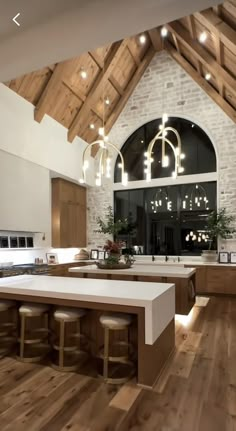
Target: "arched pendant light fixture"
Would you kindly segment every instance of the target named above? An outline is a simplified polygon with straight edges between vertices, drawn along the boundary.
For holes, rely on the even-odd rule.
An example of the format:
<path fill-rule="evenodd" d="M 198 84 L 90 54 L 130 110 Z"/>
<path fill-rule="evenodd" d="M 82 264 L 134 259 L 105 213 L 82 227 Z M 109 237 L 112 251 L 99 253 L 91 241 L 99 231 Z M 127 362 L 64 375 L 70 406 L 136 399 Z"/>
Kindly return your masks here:
<path fill-rule="evenodd" d="M 82 160 L 82 176 L 79 182 L 84 184 L 86 181 L 86 173 L 89 168 L 89 164 L 88 157 L 90 153 L 93 146 L 99 145 L 99 150 L 98 163 L 96 164 L 95 175 L 95 186 L 101 186 L 104 178 L 111 178 L 111 164 L 112 156 L 115 152 L 119 156 L 120 160 L 119 165 L 118 165 L 121 170 L 121 177 L 122 185 L 126 186 L 128 182 L 128 175 L 125 171 L 124 164 L 124 160 L 123 156 L 121 152 L 114 144 L 110 142 L 109 137 L 105 132 L 105 108 L 109 106 L 110 102 L 109 98 L 104 96 L 104 77 L 105 57 L 105 53 L 104 51 L 103 72 L 103 89 L 102 93 L 103 101 L 103 116 L 102 127 L 99 128 L 98 132 L 99 138 L 90 144 L 86 147 L 83 153 Z"/>
<path fill-rule="evenodd" d="M 163 114 L 162 119 L 162 123 L 159 131 L 150 142 L 147 149 L 145 153 L 146 160 L 144 161 L 145 167 L 146 181 L 150 182 L 152 178 L 151 170 L 152 164 L 154 161 L 152 154 L 155 144 L 161 142 L 162 148 L 162 160 L 161 158 L 162 167 L 164 168 L 169 166 L 169 158 L 166 152 L 166 147 L 169 146 L 173 152 L 174 156 L 175 163 L 174 170 L 172 174 L 172 178 L 177 178 L 178 174 L 184 172 L 184 169 L 181 164 L 181 160 L 185 158 L 185 155 L 181 151 L 181 139 L 178 131 L 174 128 L 166 125 L 168 118 L 167 114 Z M 175 140 L 172 142 L 169 137 L 167 138 L 168 133 L 172 134 Z"/>

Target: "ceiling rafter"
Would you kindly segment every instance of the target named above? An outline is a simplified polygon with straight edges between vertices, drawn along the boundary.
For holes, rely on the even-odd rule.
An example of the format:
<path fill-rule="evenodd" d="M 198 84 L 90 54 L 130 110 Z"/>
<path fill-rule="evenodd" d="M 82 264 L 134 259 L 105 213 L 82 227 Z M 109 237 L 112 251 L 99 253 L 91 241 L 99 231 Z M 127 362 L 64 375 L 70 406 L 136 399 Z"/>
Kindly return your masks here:
<path fill-rule="evenodd" d="M 197 39 L 197 35 L 195 22 L 194 17 L 195 16 L 191 15 L 187 17 L 188 25 L 189 25 L 189 29 L 192 39 L 195 40 Z M 201 62 L 197 59 L 196 63 L 197 65 L 197 69 L 200 75 L 202 76 L 202 66 Z M 178 52 L 180 52 L 179 50 Z M 176 36 L 175 37 L 176 39 Z"/>
<path fill-rule="evenodd" d="M 207 9 L 207 10 L 200 12 L 194 14 L 197 20 L 213 33 L 215 36 L 219 38 L 224 45 L 236 56 L 236 31 L 233 29 L 225 22 L 211 9 Z"/>
<path fill-rule="evenodd" d="M 124 50 L 127 45 L 127 41 L 123 40 L 122 42 L 117 42 L 112 45 L 106 59 L 104 70 L 105 71 L 101 70 L 97 78 L 91 88 L 84 103 L 74 119 L 68 132 L 68 141 L 72 142 L 77 135 L 78 134 L 82 135 L 84 130 L 87 126 L 86 119 L 89 113 L 91 105 L 93 105 L 101 93 L 104 83 L 111 75 L 118 61 Z"/>
<path fill-rule="evenodd" d="M 38 102 L 35 107 L 34 118 L 37 122 L 41 122 L 44 116 L 48 112 L 50 105 L 52 108 L 55 102 L 53 97 L 56 88 L 60 82 L 61 82 L 62 78 L 66 80 L 70 75 L 73 69 L 73 60 L 68 60 L 57 64 L 48 83 L 45 88 Z"/>
<path fill-rule="evenodd" d="M 152 45 L 151 45 L 144 56 L 134 74 L 127 86 L 124 95 L 120 99 L 118 103 L 113 110 L 110 115 L 105 125 L 106 131 L 108 134 L 110 130 L 122 111 L 125 106 L 127 102 L 137 85 L 137 84 L 153 58 L 156 52 Z M 93 157 L 95 155 L 98 149 L 94 149 L 92 153 Z"/>
<path fill-rule="evenodd" d="M 89 54 L 89 55 L 97 65 L 100 69 L 103 69 L 103 61 L 99 55 L 98 55 L 96 51 L 92 52 L 87 53 Z M 120 95 L 123 95 L 124 91 L 122 88 L 113 76 L 111 75 L 109 78 L 110 83 L 111 83 L 116 90 Z"/>
<path fill-rule="evenodd" d="M 166 49 L 172 57 L 196 82 L 220 107 L 235 123 L 236 121 L 236 112 L 234 108 L 230 104 L 226 102 L 210 83 L 200 76 L 193 66 L 182 56 L 178 53 L 176 49 L 167 41 L 165 45 Z"/>
<path fill-rule="evenodd" d="M 191 37 L 187 31 L 180 23 L 175 21 L 167 25 L 170 32 L 175 34 L 178 39 L 180 40 L 182 44 L 186 46 L 189 50 L 206 68 L 213 76 L 217 76 L 224 80 L 225 85 L 227 85 L 236 96 L 236 80 L 220 65 L 218 63 L 210 53 L 197 41 L 191 39 Z"/>
<path fill-rule="evenodd" d="M 235 122 L 236 98 L 236 82 L 235 78 L 236 64 L 236 0 L 227 0 L 225 3 L 171 23 L 167 26 L 170 31 L 166 38 L 161 37 L 160 27 L 145 31 L 146 39 L 142 44 L 139 34 L 130 38 L 84 54 L 79 57 L 57 64 L 52 65 L 10 81 L 7 85 L 14 91 L 35 105 L 35 119 L 40 122 L 46 113 L 68 129 L 68 137 L 71 142 L 77 135 L 88 142 L 92 142 L 98 137 L 98 129 L 105 123 L 106 134 L 111 129 L 145 70 L 155 52 L 159 52 L 165 48 L 176 62 L 182 65 L 186 71 L 223 110 Z M 202 31 L 206 31 L 208 36 L 204 43 L 200 43 L 199 36 Z M 104 115 L 102 110 L 104 96 L 108 98 Z M 87 77 L 83 79 L 81 72 L 83 68 L 87 73 Z"/>
<path fill-rule="evenodd" d="M 156 52 L 158 52 L 162 50 L 163 48 L 163 38 L 161 36 L 160 32 L 160 28 L 156 28 L 149 30 L 148 33 L 153 46 Z"/>

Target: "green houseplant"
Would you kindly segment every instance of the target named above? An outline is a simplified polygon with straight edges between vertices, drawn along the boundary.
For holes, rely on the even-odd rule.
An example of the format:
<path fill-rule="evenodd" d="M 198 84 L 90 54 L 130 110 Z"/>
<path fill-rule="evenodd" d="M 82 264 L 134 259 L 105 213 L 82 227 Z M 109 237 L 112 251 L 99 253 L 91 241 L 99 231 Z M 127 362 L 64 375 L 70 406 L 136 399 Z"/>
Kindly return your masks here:
<path fill-rule="evenodd" d="M 208 250 L 203 251 L 202 254 L 203 259 L 209 261 L 216 261 L 218 256 L 217 253 L 217 242 L 218 238 L 226 239 L 236 231 L 232 225 L 234 221 L 234 217 L 226 214 L 226 208 L 220 208 L 222 209 L 212 211 L 208 216 L 207 220 L 207 224 L 206 228 L 208 237 L 209 246 Z"/>
<path fill-rule="evenodd" d="M 113 238 L 122 233 L 128 233 L 132 231 L 133 227 L 128 219 L 128 218 L 123 219 L 119 219 L 115 221 L 113 211 L 111 206 L 109 206 L 105 215 L 104 219 L 98 216 L 96 220 L 99 227 L 100 228 L 94 231 L 96 232 L 109 235 Z M 111 265 L 116 264 L 119 262 L 121 255 L 121 250 L 125 243 L 121 241 L 112 241 L 108 238 L 103 248 L 108 253 L 108 257 L 105 260 L 107 264 Z"/>
<path fill-rule="evenodd" d="M 115 222 L 114 217 L 113 211 L 111 206 L 109 206 L 105 215 L 105 217 L 103 220 L 101 217 L 97 217 L 96 221 L 99 227 L 99 229 L 95 230 L 95 232 L 112 235 L 113 237 L 117 235 L 121 232 L 128 229 L 129 225 L 128 219 L 127 218 L 123 219 L 124 220 L 119 219 Z"/>

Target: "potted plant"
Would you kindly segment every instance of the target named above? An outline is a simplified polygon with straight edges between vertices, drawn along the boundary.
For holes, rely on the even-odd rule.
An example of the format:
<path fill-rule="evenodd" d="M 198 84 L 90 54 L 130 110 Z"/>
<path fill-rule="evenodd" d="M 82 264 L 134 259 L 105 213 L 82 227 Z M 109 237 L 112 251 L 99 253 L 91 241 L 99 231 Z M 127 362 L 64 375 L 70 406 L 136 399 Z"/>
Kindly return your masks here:
<path fill-rule="evenodd" d="M 106 260 L 106 263 L 118 263 L 120 259 L 121 253 L 121 249 L 123 245 L 123 243 L 121 242 L 116 242 L 109 240 L 107 240 L 106 243 L 103 248 L 108 254 L 108 258 L 104 259 Z"/>
<path fill-rule="evenodd" d="M 206 229 L 207 231 L 209 246 L 208 250 L 204 250 L 202 253 L 203 260 L 208 261 L 217 261 L 218 256 L 217 251 L 217 242 L 218 238 L 226 239 L 236 231 L 232 226 L 232 222 L 234 221 L 234 217 L 226 214 L 226 208 L 221 209 L 212 211 L 208 216 Z"/>
<path fill-rule="evenodd" d="M 123 219 L 124 220 L 118 219 L 116 222 L 114 219 L 113 211 L 111 206 L 109 206 L 104 220 L 100 217 L 96 217 L 98 218 L 96 220 L 99 227 L 99 229 L 94 231 L 95 232 L 112 235 L 113 237 L 117 235 L 121 232 L 129 228 L 129 223 L 127 218 Z"/>

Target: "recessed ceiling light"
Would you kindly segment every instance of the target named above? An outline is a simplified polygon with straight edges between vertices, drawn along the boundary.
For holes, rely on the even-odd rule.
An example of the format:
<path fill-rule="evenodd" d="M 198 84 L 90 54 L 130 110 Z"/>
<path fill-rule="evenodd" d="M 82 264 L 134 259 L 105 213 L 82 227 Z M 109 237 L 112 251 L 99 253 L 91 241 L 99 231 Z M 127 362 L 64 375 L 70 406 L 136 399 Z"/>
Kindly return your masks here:
<path fill-rule="evenodd" d="M 162 27 L 161 31 L 161 35 L 162 37 L 166 37 L 168 35 L 168 31 L 166 27 Z"/>
<path fill-rule="evenodd" d="M 95 125 L 94 124 L 90 124 L 89 127 L 91 129 L 95 129 Z"/>
<path fill-rule="evenodd" d="M 80 71 L 80 77 L 81 75 L 82 79 L 86 79 L 87 77 L 87 73 L 82 67 Z"/>
<path fill-rule="evenodd" d="M 205 79 L 209 81 L 211 78 L 211 74 L 210 73 L 206 73 L 205 75 Z"/>
<path fill-rule="evenodd" d="M 144 44 L 146 41 L 146 36 L 147 35 L 143 34 L 139 36 L 139 40 L 141 44 Z"/>
<path fill-rule="evenodd" d="M 207 33 L 204 31 L 200 34 L 199 39 L 199 40 L 202 44 L 203 43 L 206 41 L 207 37 Z"/>
<path fill-rule="evenodd" d="M 106 97 L 105 100 L 105 104 L 108 105 L 110 104 L 110 101 L 108 97 Z"/>

